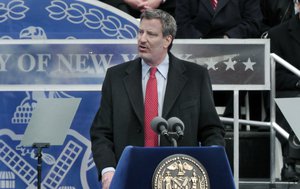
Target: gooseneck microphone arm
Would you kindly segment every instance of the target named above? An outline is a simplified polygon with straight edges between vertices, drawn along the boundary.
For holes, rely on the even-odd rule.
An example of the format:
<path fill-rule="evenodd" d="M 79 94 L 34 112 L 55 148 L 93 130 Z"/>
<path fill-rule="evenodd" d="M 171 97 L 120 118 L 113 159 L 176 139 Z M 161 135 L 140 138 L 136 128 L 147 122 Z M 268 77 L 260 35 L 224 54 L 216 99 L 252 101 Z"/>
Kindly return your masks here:
<path fill-rule="evenodd" d="M 171 138 L 170 136 L 173 147 L 177 147 L 177 142 L 172 136 Z"/>

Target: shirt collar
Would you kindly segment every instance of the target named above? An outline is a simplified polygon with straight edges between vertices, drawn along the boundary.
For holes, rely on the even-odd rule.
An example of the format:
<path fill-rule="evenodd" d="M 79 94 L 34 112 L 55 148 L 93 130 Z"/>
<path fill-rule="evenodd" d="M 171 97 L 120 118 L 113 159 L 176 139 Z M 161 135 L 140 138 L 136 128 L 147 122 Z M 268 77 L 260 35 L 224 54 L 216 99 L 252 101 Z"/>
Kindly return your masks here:
<path fill-rule="evenodd" d="M 157 67 L 157 69 L 159 72 L 164 78 L 165 79 L 167 79 L 167 77 L 169 66 L 169 57 L 167 53 L 164 59 Z M 142 66 L 142 78 L 145 79 L 145 78 L 151 67 L 152 66 L 147 65 L 143 59 L 142 60 L 141 62 Z"/>

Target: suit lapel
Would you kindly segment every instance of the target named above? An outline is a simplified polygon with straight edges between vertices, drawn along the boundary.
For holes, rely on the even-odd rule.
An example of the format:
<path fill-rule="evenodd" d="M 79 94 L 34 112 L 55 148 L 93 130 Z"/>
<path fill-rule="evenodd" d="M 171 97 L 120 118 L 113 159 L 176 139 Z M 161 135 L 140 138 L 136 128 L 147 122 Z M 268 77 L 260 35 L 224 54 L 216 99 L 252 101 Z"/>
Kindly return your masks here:
<path fill-rule="evenodd" d="M 292 18 L 289 24 L 289 32 L 293 39 L 299 44 L 300 44 L 300 23 L 299 16 L 298 14 Z"/>
<path fill-rule="evenodd" d="M 230 1 L 228 0 L 218 0 L 218 4 L 216 8 L 215 13 L 216 14 Z"/>
<path fill-rule="evenodd" d="M 212 17 L 215 13 L 212 7 L 210 0 L 203 0 L 199 2 L 202 3 L 206 9 L 207 9 L 211 16 L 212 14 Z"/>
<path fill-rule="evenodd" d="M 185 66 L 181 63 L 179 59 L 175 58 L 172 54 L 169 54 L 170 59 L 169 64 L 168 80 L 164 99 L 163 111 L 162 115 L 163 117 L 167 117 L 167 116 L 174 104 L 177 98 L 178 97 L 187 81 L 187 79 L 185 75 L 184 74 L 185 70 Z"/>
<path fill-rule="evenodd" d="M 200 1 L 206 8 L 211 15 L 215 15 L 230 1 L 228 0 L 218 0 L 218 4 L 216 8 L 216 10 L 213 10 L 211 3 L 211 0 L 204 0 Z"/>
<path fill-rule="evenodd" d="M 169 63 L 170 63 L 169 67 L 168 78 L 164 100 L 163 111 L 163 117 L 166 117 L 168 113 L 169 113 L 175 102 L 182 90 L 187 81 L 187 79 L 184 74 L 185 70 L 185 66 L 180 62 L 182 61 L 178 59 L 171 54 L 169 54 L 170 59 Z M 126 71 L 127 76 L 125 76 L 123 81 L 131 103 L 134 110 L 142 126 L 144 123 L 144 106 L 141 80 L 142 82 L 141 73 L 141 66 L 140 59 L 135 59 L 130 65 Z"/>
<path fill-rule="evenodd" d="M 126 70 L 127 76 L 125 76 L 123 81 L 133 108 L 141 124 L 141 127 L 144 123 L 144 119 L 143 121 L 144 115 L 144 106 L 142 90 L 141 66 L 140 59 L 135 59 Z"/>

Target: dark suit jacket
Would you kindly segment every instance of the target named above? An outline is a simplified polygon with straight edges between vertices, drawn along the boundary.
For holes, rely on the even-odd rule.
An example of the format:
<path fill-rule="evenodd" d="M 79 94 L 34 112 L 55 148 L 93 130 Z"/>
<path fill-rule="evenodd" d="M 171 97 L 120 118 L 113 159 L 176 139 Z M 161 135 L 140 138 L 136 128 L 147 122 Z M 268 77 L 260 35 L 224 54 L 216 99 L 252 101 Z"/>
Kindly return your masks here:
<path fill-rule="evenodd" d="M 260 4 L 263 16 L 263 20 L 262 31 L 264 32 L 270 29 L 270 28 L 280 24 L 288 20 L 295 15 L 294 7 L 294 3 L 293 0 L 260 0 Z"/>
<path fill-rule="evenodd" d="M 177 38 L 222 38 L 225 34 L 232 38 L 252 38 L 260 36 L 260 27 L 262 19 L 262 13 L 261 15 L 259 0 L 218 0 L 218 4 L 216 10 L 213 10 L 211 5 L 210 0 L 176 0 L 176 9 L 175 13 L 178 26 Z"/>
<path fill-rule="evenodd" d="M 144 133 L 143 129 L 144 121 L 144 106 L 142 90 L 141 65 L 141 58 L 112 67 L 108 69 L 102 89 L 102 98 L 100 108 L 96 115 L 90 131 L 92 144 L 92 149 L 94 160 L 99 171 L 106 167 L 115 167 L 120 157 L 123 150 L 127 145 L 144 146 Z M 169 54 L 170 60 L 168 79 L 164 100 L 162 117 L 166 119 L 173 117 L 177 117 L 183 121 L 185 125 L 185 135 L 183 139 L 178 142 L 178 146 L 199 146 L 199 141 L 204 145 L 224 145 L 224 129 L 216 112 L 213 102 L 211 84 L 207 69 L 194 63 L 190 63 L 176 58 L 171 54 Z M 161 137 L 161 146 L 171 145 L 165 138 Z"/>
<path fill-rule="evenodd" d="M 127 13 L 136 18 L 139 18 L 140 16 L 140 11 L 133 9 L 122 0 L 100 0 L 100 1 L 115 7 Z M 175 13 L 176 1 L 174 0 L 166 0 L 166 2 L 160 5 L 158 8 L 163 10 L 169 13 L 174 17 L 175 17 Z"/>
<path fill-rule="evenodd" d="M 299 13 L 293 17 L 288 21 L 269 30 L 269 35 L 271 42 L 271 51 L 290 63 L 298 69 L 300 69 L 300 24 Z M 299 78 L 297 76 L 278 64 L 276 64 L 276 86 L 277 90 L 298 90 L 295 85 Z"/>

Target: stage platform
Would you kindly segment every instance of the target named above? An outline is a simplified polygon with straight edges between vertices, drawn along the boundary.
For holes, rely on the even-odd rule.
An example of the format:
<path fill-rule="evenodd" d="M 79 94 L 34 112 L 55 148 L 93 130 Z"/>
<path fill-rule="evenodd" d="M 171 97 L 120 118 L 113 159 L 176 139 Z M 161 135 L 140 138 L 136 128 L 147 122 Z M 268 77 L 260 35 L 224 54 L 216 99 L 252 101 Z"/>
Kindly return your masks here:
<path fill-rule="evenodd" d="M 259 180 L 261 181 L 253 180 L 240 180 L 239 189 L 300 189 L 300 183 L 290 182 L 275 182 L 275 183 L 271 185 L 269 181 L 265 180 L 267 181 Z"/>
<path fill-rule="evenodd" d="M 239 185 L 239 189 L 300 189 L 300 184 L 295 182 L 289 182 L 281 181 L 277 180 L 273 185 L 270 185 L 270 172 L 270 147 L 269 149 L 270 141 L 270 137 L 269 132 L 263 131 L 240 131 L 240 168 L 239 172 L 240 176 Z M 226 149 L 230 164 L 233 166 L 233 132 L 226 132 Z"/>

